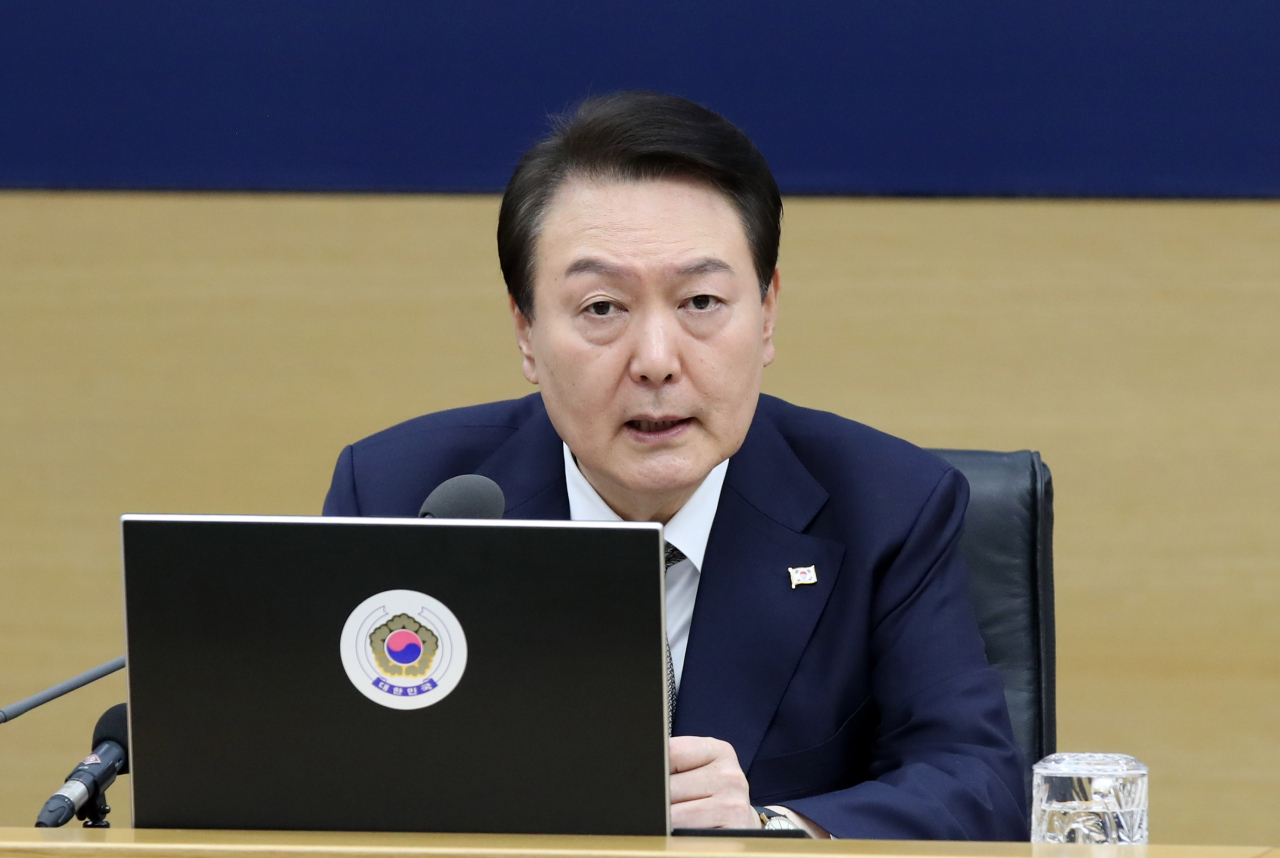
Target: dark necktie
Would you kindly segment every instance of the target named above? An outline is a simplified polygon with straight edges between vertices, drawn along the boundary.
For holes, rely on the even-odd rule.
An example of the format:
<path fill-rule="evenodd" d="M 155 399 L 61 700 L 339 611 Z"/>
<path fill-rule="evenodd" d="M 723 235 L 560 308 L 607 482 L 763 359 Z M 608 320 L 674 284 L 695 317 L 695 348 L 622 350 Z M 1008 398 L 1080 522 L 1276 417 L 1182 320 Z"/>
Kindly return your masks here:
<path fill-rule="evenodd" d="M 669 735 L 673 726 L 676 707 L 677 692 L 674 669 L 669 642 L 666 643 L 666 651 L 667 697 L 668 698 L 669 716 L 668 730 Z M 667 571 L 677 564 L 687 558 L 680 550 L 670 543 L 665 543 L 665 567 Z"/>

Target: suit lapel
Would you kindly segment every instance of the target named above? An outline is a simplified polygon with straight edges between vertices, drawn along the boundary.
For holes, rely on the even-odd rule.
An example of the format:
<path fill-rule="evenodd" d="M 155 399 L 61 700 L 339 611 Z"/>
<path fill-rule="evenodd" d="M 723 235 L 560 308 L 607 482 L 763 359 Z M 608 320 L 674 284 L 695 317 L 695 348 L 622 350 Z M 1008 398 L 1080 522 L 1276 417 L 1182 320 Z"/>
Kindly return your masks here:
<path fill-rule="evenodd" d="M 828 495 L 799 461 L 774 424 L 759 409 L 744 444 L 730 461 L 701 574 L 676 712 L 675 734 L 717 737 L 735 746 L 743 772 L 748 770 L 835 583 L 844 552 L 844 545 L 802 533 L 827 500 Z M 792 587 L 788 567 L 816 566 L 817 582 Z"/>
<path fill-rule="evenodd" d="M 503 518 L 527 520 L 568 520 L 570 513 L 565 477 L 561 442 L 538 396 L 538 406 L 534 414 L 474 472 L 494 480 L 502 488 L 506 504 Z"/>

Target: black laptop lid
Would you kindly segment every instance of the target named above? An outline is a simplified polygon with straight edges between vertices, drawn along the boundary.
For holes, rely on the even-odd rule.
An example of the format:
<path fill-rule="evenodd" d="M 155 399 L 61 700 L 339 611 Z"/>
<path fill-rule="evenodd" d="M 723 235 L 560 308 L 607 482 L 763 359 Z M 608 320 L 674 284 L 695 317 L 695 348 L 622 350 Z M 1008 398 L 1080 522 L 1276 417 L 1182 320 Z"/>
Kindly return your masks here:
<path fill-rule="evenodd" d="M 127 516 L 123 517 L 134 821 L 137 827 L 619 834 L 660 835 L 669 831 L 661 529 L 653 524 L 466 522 L 378 519 Z"/>

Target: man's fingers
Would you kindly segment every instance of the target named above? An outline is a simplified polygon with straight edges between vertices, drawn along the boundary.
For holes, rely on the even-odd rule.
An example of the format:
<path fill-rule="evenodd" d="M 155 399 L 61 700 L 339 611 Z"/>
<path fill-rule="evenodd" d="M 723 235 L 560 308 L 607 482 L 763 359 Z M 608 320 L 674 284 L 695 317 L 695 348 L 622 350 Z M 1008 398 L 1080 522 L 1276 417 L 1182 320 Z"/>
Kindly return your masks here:
<path fill-rule="evenodd" d="M 705 766 L 720 758 L 731 756 L 736 766 L 736 751 L 726 742 L 708 737 L 680 736 L 669 739 L 670 773 L 674 774 L 688 771 Z"/>
<path fill-rule="evenodd" d="M 693 770 L 672 775 L 669 782 L 670 799 L 673 804 L 692 801 L 709 797 L 716 793 L 717 781 L 721 779 L 706 766 Z"/>
<path fill-rule="evenodd" d="M 671 811 L 672 828 L 703 828 L 722 827 L 723 810 L 718 803 L 708 798 L 704 798 L 672 805 Z"/>
<path fill-rule="evenodd" d="M 749 789 L 745 779 L 738 770 L 727 770 L 714 767 L 703 768 L 670 776 L 670 797 L 672 805 L 711 798 L 726 799 L 749 805 Z"/>
<path fill-rule="evenodd" d="M 683 828 L 729 827 L 749 828 L 758 826 L 758 820 L 750 806 L 748 783 L 740 768 L 735 750 L 729 743 L 706 737 L 673 737 L 670 741 L 671 772 L 670 787 L 673 826 Z"/>
<path fill-rule="evenodd" d="M 714 796 L 671 805 L 672 828 L 737 828 L 748 829 L 761 827 L 758 818 L 750 808 L 725 796 Z"/>

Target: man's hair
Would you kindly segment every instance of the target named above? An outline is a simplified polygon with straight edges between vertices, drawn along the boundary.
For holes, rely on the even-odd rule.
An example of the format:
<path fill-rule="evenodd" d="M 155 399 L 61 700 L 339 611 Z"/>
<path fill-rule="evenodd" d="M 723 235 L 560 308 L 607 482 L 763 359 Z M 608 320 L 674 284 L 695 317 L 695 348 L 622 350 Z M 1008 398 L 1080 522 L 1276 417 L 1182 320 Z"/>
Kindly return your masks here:
<path fill-rule="evenodd" d="M 777 261 L 783 205 L 777 184 L 763 156 L 743 132 L 720 115 L 687 99 L 650 92 L 629 91 L 588 99 L 572 115 L 554 118 L 552 133 L 523 154 L 510 180 L 502 200 L 497 231 L 499 260 L 509 293 L 524 316 L 533 318 L 532 284 L 537 240 L 547 205 L 561 185 L 572 176 L 603 180 L 639 181 L 678 178 L 702 181 L 724 194 L 737 210 L 749 244 L 763 300 L 767 293 Z"/>

